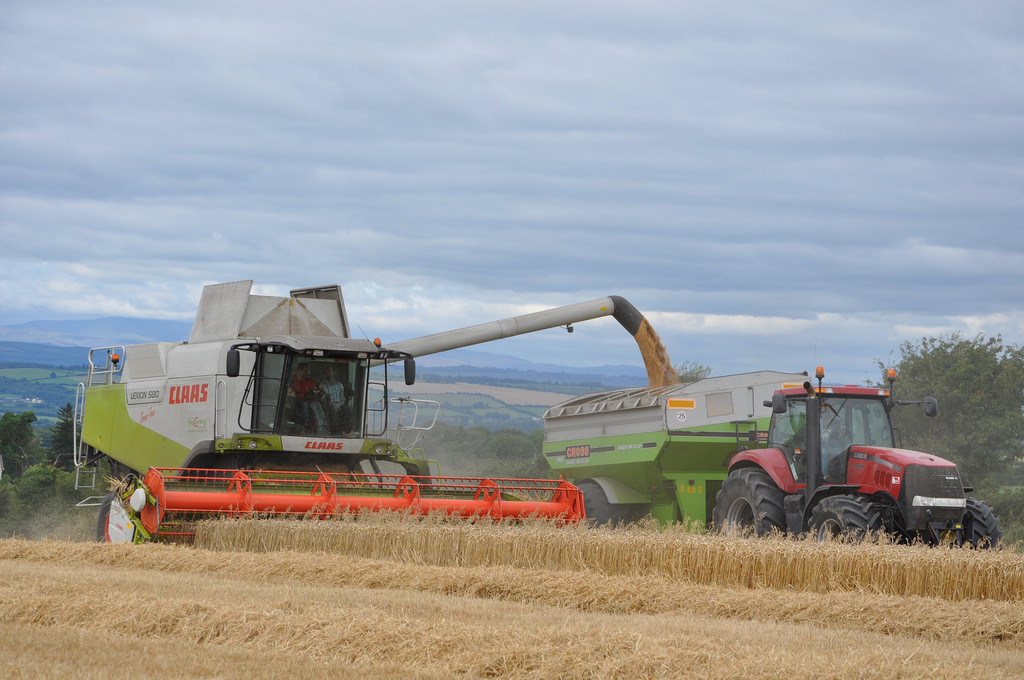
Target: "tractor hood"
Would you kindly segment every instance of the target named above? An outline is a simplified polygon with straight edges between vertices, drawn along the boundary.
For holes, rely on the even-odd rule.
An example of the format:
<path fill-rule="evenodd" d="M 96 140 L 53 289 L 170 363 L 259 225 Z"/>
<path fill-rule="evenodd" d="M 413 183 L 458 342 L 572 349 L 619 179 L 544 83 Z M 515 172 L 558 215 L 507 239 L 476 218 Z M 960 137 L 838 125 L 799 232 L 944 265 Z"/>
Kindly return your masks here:
<path fill-rule="evenodd" d="M 906 449 L 855 445 L 849 448 L 851 458 L 862 458 L 876 462 L 899 471 L 910 465 L 924 465 L 932 467 L 941 467 L 945 466 L 956 467 L 953 462 L 934 455 Z"/>

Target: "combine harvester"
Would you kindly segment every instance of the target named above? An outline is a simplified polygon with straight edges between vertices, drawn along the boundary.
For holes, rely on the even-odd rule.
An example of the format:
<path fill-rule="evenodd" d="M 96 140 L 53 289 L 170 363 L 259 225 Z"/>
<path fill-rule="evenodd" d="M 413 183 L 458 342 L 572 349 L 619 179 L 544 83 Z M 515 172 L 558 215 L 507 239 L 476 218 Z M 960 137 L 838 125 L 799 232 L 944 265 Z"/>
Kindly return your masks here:
<path fill-rule="evenodd" d="M 94 488 L 100 463 L 107 462 L 119 487 L 104 497 L 94 496 L 82 504 L 100 506 L 97 534 L 103 541 L 191 540 L 196 520 L 216 515 L 328 517 L 343 512 L 390 510 L 500 519 L 537 517 L 573 523 L 586 517 L 581 492 L 565 480 L 463 478 L 431 476 L 431 462 L 415 444 L 422 430 L 431 428 L 439 410 L 438 403 L 388 397 L 387 370 L 392 363 L 403 362 L 407 385 L 415 380 L 414 357 L 611 315 L 636 337 L 649 328 L 637 310 L 624 299 L 614 296 L 391 344 L 352 338 L 339 285 L 293 290 L 287 298 L 251 295 L 251 280 L 205 287 L 189 340 L 91 349 L 87 381 L 80 384 L 75 406 L 77 487 Z M 370 368 L 383 365 L 383 378 L 375 378 Z"/>

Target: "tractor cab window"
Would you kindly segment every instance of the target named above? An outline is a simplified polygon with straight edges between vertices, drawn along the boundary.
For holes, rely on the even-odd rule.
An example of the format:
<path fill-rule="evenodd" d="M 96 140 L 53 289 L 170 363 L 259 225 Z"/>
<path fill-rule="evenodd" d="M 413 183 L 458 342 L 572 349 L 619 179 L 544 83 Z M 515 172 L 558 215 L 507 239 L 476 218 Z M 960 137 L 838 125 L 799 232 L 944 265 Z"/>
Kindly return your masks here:
<path fill-rule="evenodd" d="M 823 396 L 820 401 L 821 464 L 824 471 L 829 471 L 834 460 L 841 470 L 845 452 L 853 445 L 893 447 L 893 437 L 888 413 L 883 402 L 878 399 L 832 396 Z M 803 456 L 806 446 L 805 421 L 806 417 L 805 400 L 801 397 L 790 399 L 787 412 L 773 415 L 768 434 L 768 446 L 781 449 L 799 474 L 805 463 Z"/>
<path fill-rule="evenodd" d="M 365 359 L 293 356 L 290 361 L 288 373 L 284 382 L 284 398 L 281 434 L 333 437 L 362 437 L 366 376 L 369 363 Z"/>
<path fill-rule="evenodd" d="M 893 445 L 892 433 L 888 414 L 882 401 L 875 399 L 827 397 L 821 400 L 821 427 L 823 448 L 833 449 L 837 454 L 852 445 L 860 445 L 889 447 Z"/>
<path fill-rule="evenodd" d="M 826 480 L 839 483 L 845 482 L 850 446 L 892 446 L 891 430 L 885 406 L 880 400 L 848 397 L 826 397 L 821 400 L 821 469 Z"/>
<path fill-rule="evenodd" d="M 770 447 L 782 449 L 789 456 L 803 449 L 805 445 L 805 411 L 802 400 L 791 400 L 787 412 L 773 416 L 769 430 L 768 443 Z"/>

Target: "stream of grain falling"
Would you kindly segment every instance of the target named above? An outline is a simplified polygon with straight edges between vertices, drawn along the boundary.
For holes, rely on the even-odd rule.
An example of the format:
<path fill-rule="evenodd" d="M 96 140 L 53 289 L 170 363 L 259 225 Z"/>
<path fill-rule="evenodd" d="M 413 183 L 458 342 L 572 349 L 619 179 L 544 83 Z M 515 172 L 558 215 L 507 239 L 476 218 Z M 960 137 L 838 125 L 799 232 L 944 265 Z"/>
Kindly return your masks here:
<path fill-rule="evenodd" d="M 640 349 L 648 376 L 649 386 L 654 387 L 668 386 L 678 382 L 678 376 L 658 335 L 646 318 L 643 318 L 639 330 L 634 337 Z"/>

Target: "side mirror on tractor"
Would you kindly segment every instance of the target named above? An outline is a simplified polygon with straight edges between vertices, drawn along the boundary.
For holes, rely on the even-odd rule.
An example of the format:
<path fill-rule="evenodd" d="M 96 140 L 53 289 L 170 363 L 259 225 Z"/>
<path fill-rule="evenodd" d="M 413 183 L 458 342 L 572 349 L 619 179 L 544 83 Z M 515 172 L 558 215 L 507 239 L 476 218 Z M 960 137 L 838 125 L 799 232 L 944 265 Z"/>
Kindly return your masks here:
<path fill-rule="evenodd" d="M 411 385 L 415 384 L 416 369 L 415 360 L 412 358 L 408 358 L 404 360 L 405 382 L 406 385 Z"/>
<path fill-rule="evenodd" d="M 772 395 L 771 404 L 773 413 L 778 414 L 787 413 L 787 401 L 785 395 L 776 393 Z"/>
<path fill-rule="evenodd" d="M 924 401 L 924 408 L 926 416 L 931 417 L 936 417 L 938 410 L 937 399 L 933 397 L 926 397 Z"/>

